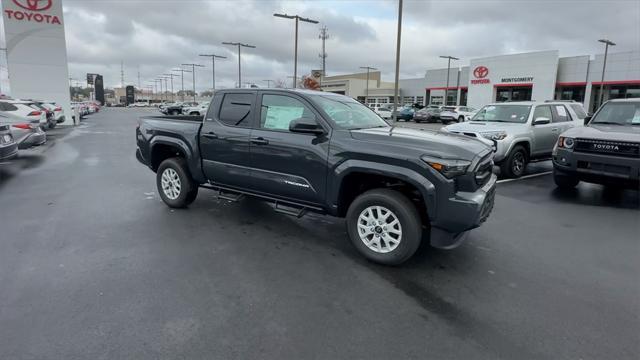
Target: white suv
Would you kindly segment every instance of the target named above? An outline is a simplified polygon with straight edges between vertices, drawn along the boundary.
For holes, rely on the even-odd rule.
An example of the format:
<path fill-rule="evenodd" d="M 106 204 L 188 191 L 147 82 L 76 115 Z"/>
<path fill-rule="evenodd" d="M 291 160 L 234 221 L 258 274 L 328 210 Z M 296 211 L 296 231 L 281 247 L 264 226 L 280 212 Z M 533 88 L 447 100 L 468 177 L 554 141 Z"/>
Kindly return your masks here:
<path fill-rule="evenodd" d="M 476 109 L 466 106 L 444 106 L 439 116 L 443 124 L 454 121 L 461 122 L 469 120 L 475 113 Z"/>
<path fill-rule="evenodd" d="M 47 125 L 47 121 L 46 112 L 41 110 L 41 109 L 30 106 L 33 102 L 28 101 L 14 100 L 2 99 L 4 100 L 0 100 L 0 111 L 11 113 L 11 114 L 22 118 L 30 122 L 37 120 L 39 121 L 40 127 L 44 127 Z"/>

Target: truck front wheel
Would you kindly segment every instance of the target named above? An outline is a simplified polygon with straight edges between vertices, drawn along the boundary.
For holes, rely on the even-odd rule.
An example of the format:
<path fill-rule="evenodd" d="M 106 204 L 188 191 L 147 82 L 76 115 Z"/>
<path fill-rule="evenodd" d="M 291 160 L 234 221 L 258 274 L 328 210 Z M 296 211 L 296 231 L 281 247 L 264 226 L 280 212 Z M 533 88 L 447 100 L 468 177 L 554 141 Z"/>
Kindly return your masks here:
<path fill-rule="evenodd" d="M 181 158 L 170 158 L 163 161 L 158 168 L 156 179 L 158 192 L 163 201 L 171 208 L 183 208 L 187 206 L 196 199 L 198 191 L 198 186 L 193 180 L 189 172 L 185 159 Z"/>
<path fill-rule="evenodd" d="M 528 155 L 526 149 L 520 145 L 516 145 L 511 152 L 503 162 L 500 167 L 501 173 L 504 176 L 508 178 L 518 178 L 523 175 L 528 162 Z"/>
<path fill-rule="evenodd" d="M 399 265 L 411 257 L 420 245 L 422 234 L 421 218 L 416 208 L 409 199 L 399 192 L 388 189 L 375 189 L 363 193 L 354 200 L 348 209 L 346 219 L 349 236 L 356 249 L 369 260 L 386 265 Z"/>
<path fill-rule="evenodd" d="M 575 188 L 578 184 L 579 183 L 579 179 L 575 177 L 570 175 L 566 175 L 559 173 L 554 169 L 553 174 L 554 181 L 557 187 L 561 189 L 571 189 Z"/>

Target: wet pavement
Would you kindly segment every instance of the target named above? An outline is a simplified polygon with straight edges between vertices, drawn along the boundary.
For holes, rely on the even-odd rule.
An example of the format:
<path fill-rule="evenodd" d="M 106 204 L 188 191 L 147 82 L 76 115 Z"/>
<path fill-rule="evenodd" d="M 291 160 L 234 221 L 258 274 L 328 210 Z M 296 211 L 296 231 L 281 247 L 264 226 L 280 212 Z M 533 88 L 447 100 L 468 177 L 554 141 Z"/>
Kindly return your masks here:
<path fill-rule="evenodd" d="M 88 118 L 82 126 L 60 133 L 43 151 L 20 160 L 25 165 L 0 174 L 0 359 L 212 359 L 217 358 L 312 359 L 426 359 L 638 359 L 640 353 L 640 194 L 635 191 L 610 189 L 582 183 L 574 192 L 557 191 L 549 174 L 498 184 L 495 211 L 484 225 L 470 234 L 468 242 L 456 250 L 444 251 L 424 247 L 403 267 L 383 267 L 364 261 L 348 243 L 343 220 L 312 214 L 300 220 L 274 212 L 267 204 L 247 198 L 236 204 L 218 200 L 205 189 L 188 210 L 171 210 L 162 203 L 156 191 L 154 174 L 135 160 L 135 118 L 152 110 L 107 109 Z M 542 174 L 550 169 L 548 162 L 536 164 L 529 171 Z"/>

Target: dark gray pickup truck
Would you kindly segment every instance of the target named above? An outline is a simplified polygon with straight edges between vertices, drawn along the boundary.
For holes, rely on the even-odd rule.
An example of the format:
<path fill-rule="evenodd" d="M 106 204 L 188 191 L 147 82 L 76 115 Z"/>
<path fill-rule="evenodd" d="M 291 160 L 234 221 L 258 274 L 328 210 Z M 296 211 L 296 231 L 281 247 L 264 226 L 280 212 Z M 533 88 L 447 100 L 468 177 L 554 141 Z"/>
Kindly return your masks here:
<path fill-rule="evenodd" d="M 274 204 L 275 210 L 297 216 L 313 211 L 346 218 L 348 233 L 353 244 L 366 258 L 383 264 L 398 264 L 408 259 L 417 249 L 424 237 L 435 247 L 452 248 L 460 244 L 469 230 L 477 227 L 487 219 L 493 207 L 496 178 L 492 171 L 492 148 L 476 139 L 460 135 L 408 129 L 390 126 L 372 111 L 353 99 L 340 95 L 315 91 L 270 89 L 237 89 L 217 91 L 204 117 L 157 116 L 140 118 L 137 133 L 137 159 L 156 173 L 158 192 L 169 207 L 185 207 L 196 199 L 199 187 L 215 190 L 225 199 L 236 200 L 245 195 L 261 198 Z"/>
<path fill-rule="evenodd" d="M 559 188 L 573 188 L 581 181 L 625 187 L 635 189 L 640 189 L 640 99 L 616 99 L 604 103 L 593 117 L 585 119 L 585 127 L 575 127 L 561 134 L 553 151 L 554 181 Z"/>

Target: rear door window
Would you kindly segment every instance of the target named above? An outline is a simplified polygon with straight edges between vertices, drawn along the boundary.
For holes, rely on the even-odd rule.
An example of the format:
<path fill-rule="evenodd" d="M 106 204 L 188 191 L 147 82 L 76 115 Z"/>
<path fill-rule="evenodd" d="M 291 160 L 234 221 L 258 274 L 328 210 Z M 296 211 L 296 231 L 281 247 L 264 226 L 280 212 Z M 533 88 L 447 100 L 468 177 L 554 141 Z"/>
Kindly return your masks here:
<path fill-rule="evenodd" d="M 578 104 L 570 104 L 569 106 L 573 109 L 579 119 L 581 119 L 581 120 L 587 117 L 587 115 L 582 106 Z"/>
<path fill-rule="evenodd" d="M 564 105 L 554 105 L 553 108 L 553 122 L 563 122 L 572 121 L 571 117 L 568 111 L 565 107 Z"/>
<path fill-rule="evenodd" d="M 251 93 L 230 93 L 224 95 L 218 118 L 223 123 L 229 126 L 240 127 L 251 127 L 251 123 L 253 118 L 251 113 L 252 111 L 255 99 L 255 94 Z"/>
<path fill-rule="evenodd" d="M 533 117 L 534 121 L 539 118 L 546 118 L 550 120 L 550 122 L 553 118 L 553 117 L 550 106 L 537 106 L 535 109 Z"/>

